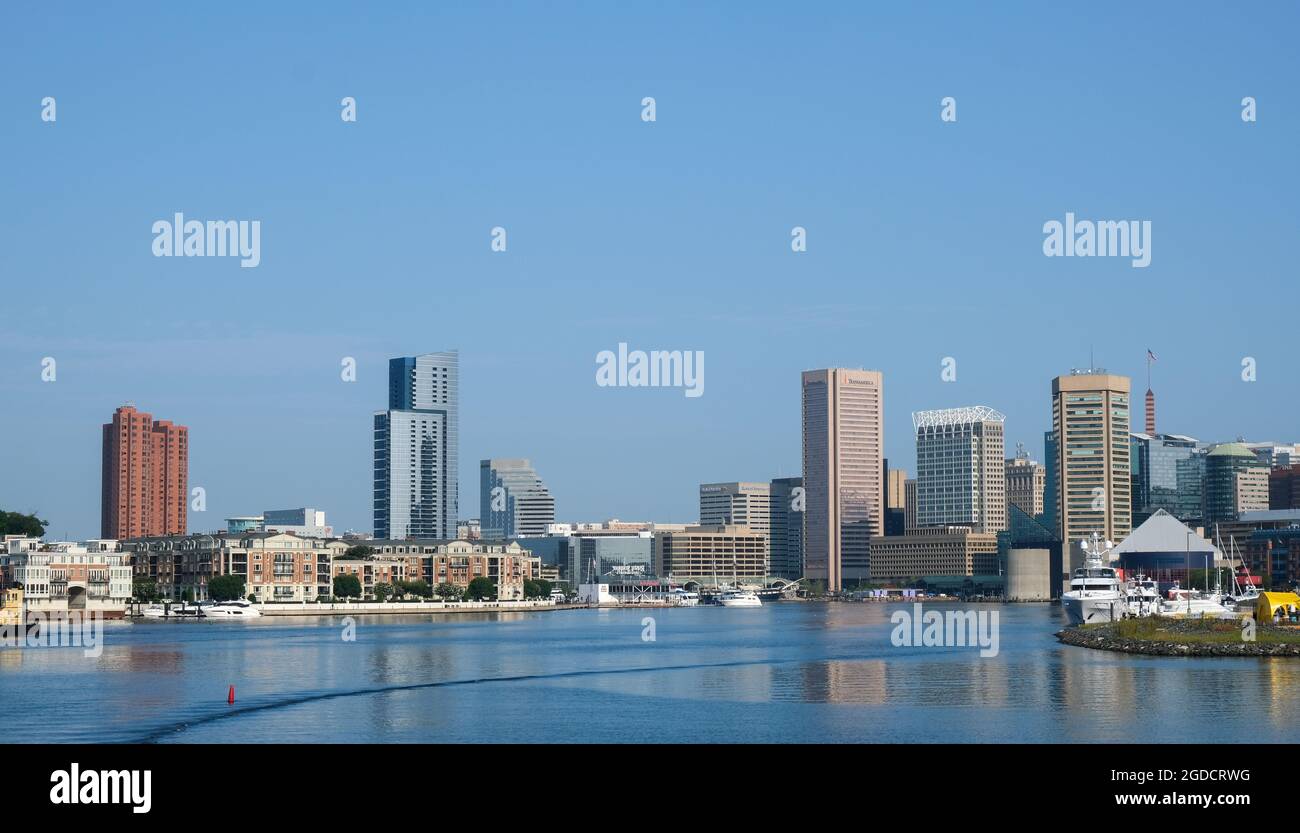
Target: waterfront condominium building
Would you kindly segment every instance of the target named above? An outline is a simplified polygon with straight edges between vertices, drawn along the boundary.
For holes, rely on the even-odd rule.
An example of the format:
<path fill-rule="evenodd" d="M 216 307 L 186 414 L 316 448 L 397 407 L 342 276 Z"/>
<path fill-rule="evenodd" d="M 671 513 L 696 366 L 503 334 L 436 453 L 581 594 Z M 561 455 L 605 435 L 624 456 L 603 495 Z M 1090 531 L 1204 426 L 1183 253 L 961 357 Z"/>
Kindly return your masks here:
<path fill-rule="evenodd" d="M 420 538 L 449 539 L 456 535 L 458 514 L 458 352 L 449 351 L 389 360 L 389 409 L 374 414 L 374 537 L 389 539 Z"/>
<path fill-rule="evenodd" d="M 1008 504 L 1017 506 L 1030 517 L 1041 517 L 1044 512 L 1044 496 L 1046 480 L 1046 470 L 1043 465 L 1031 459 L 1021 446 L 1017 452 L 1016 456 L 1005 461 L 1005 475 L 1007 500 Z"/>
<path fill-rule="evenodd" d="M 1047 499 L 1054 501 L 1057 530 L 1065 543 L 1064 552 L 1071 553 L 1077 550 L 1079 542 L 1094 532 L 1113 542 L 1120 542 L 1131 533 L 1130 429 L 1130 378 L 1088 368 L 1055 378 L 1052 383 L 1054 466 L 1056 493 Z"/>
<path fill-rule="evenodd" d="M 801 477 L 774 478 L 770 484 L 770 504 L 769 575 L 795 581 L 803 576 L 803 538 L 804 496 Z"/>
<path fill-rule="evenodd" d="M 917 412 L 913 414 L 917 453 L 917 527 L 966 526 L 979 533 L 995 533 L 1007 527 L 1005 466 L 1004 415 L 984 405 L 960 408 Z"/>
<path fill-rule="evenodd" d="M 480 461 L 480 535 L 489 539 L 506 539 L 518 537 L 539 537 L 545 534 L 548 526 L 555 523 L 555 500 L 528 460 L 520 458 L 497 458 Z"/>
<path fill-rule="evenodd" d="M 861 580 L 869 577 L 869 538 L 884 533 L 883 418 L 883 374 L 878 371 L 845 369 L 821 369 L 802 372 L 803 481 L 805 492 L 804 558 L 806 578 L 825 582 L 828 590 L 838 593 L 845 580 Z"/>
<path fill-rule="evenodd" d="M 767 543 L 765 547 L 770 564 L 771 506 L 771 487 L 769 482 L 724 482 L 701 484 L 699 488 L 699 521 L 701 525 L 741 525 L 763 535 Z"/>
<path fill-rule="evenodd" d="M 102 459 L 101 534 L 103 538 L 117 540 L 146 535 L 184 534 L 187 524 L 188 455 L 188 428 L 165 420 L 158 420 L 128 404 L 118 408 L 109 423 L 103 425 Z"/>

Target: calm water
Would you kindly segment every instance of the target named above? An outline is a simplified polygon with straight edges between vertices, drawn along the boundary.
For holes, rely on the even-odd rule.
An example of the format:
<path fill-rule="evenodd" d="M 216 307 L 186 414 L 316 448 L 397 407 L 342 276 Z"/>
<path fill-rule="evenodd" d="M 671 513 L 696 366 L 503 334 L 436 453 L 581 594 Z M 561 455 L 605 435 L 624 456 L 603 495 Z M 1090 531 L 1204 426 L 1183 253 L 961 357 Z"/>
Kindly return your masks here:
<path fill-rule="evenodd" d="M 256 621 L 109 624 L 101 657 L 87 659 L 80 649 L 0 649 L 0 734 L 8 742 L 95 741 L 226 742 L 937 741 L 1251 741 L 1300 741 L 1300 661 L 1279 659 L 1191 659 L 1138 657 L 1060 646 L 1051 635 L 1065 624 L 1059 606 L 983 606 L 1000 613 L 1000 654 L 987 659 L 966 648 L 898 648 L 891 645 L 889 614 L 901 605 L 783 603 L 754 610 L 717 608 L 509 613 L 464 617 L 358 617 L 355 642 L 343 642 L 340 620 L 265 618 Z M 656 642 L 642 642 L 644 616 L 656 619 Z M 228 685 L 236 685 L 237 703 L 226 705 Z"/>

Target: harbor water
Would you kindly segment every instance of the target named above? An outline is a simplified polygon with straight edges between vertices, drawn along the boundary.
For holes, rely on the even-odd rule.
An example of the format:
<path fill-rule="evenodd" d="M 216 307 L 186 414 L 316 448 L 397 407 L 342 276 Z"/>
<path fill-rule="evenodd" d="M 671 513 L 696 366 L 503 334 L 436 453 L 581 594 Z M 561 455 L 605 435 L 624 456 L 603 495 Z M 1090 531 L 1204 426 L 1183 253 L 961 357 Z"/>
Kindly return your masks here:
<path fill-rule="evenodd" d="M 998 652 L 984 657 L 977 647 L 895 646 L 891 613 L 913 609 L 911 604 L 783 602 L 750 609 L 713 607 L 485 613 L 456 616 L 359 616 L 355 619 L 266 617 L 244 621 L 139 621 L 105 624 L 102 651 L 91 657 L 81 648 L 0 648 L 0 731 L 7 742 L 531 742 L 1201 742 L 1300 741 L 1300 660 L 1147 657 L 1061 646 L 1052 634 L 1066 625 L 1060 606 L 988 604 L 962 608 L 998 613 Z"/>

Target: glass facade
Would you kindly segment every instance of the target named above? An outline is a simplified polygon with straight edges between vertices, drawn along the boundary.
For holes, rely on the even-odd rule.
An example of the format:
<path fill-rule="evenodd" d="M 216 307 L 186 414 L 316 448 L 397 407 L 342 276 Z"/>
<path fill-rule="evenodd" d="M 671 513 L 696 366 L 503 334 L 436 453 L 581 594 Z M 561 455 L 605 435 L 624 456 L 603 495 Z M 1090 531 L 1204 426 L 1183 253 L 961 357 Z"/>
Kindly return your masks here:
<path fill-rule="evenodd" d="M 392 539 L 417 538 L 448 539 L 455 537 L 458 514 L 458 352 L 450 351 L 390 360 L 389 409 L 374 416 L 374 533 L 377 538 Z"/>
<path fill-rule="evenodd" d="M 1130 441 L 1132 466 L 1132 501 L 1136 513 L 1145 519 L 1161 508 L 1184 522 L 1202 519 L 1204 457 L 1195 439 L 1181 436 L 1133 434 Z"/>
<path fill-rule="evenodd" d="M 803 502 L 801 498 L 796 500 L 796 490 L 802 487 L 802 477 L 772 479 L 770 486 L 770 576 L 795 580 L 803 576 Z"/>

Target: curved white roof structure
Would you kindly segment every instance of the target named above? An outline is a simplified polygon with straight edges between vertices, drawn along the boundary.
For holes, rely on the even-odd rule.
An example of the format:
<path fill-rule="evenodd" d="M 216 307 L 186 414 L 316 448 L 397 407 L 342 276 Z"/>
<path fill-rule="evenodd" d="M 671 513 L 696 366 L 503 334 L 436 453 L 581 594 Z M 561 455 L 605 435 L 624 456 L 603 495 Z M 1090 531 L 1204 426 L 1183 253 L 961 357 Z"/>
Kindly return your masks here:
<path fill-rule="evenodd" d="M 912 416 L 914 430 L 918 430 L 923 427 L 939 427 L 963 425 L 989 421 L 1001 423 L 1005 421 L 1005 415 L 987 406 L 980 405 L 957 408 L 914 412 Z"/>

